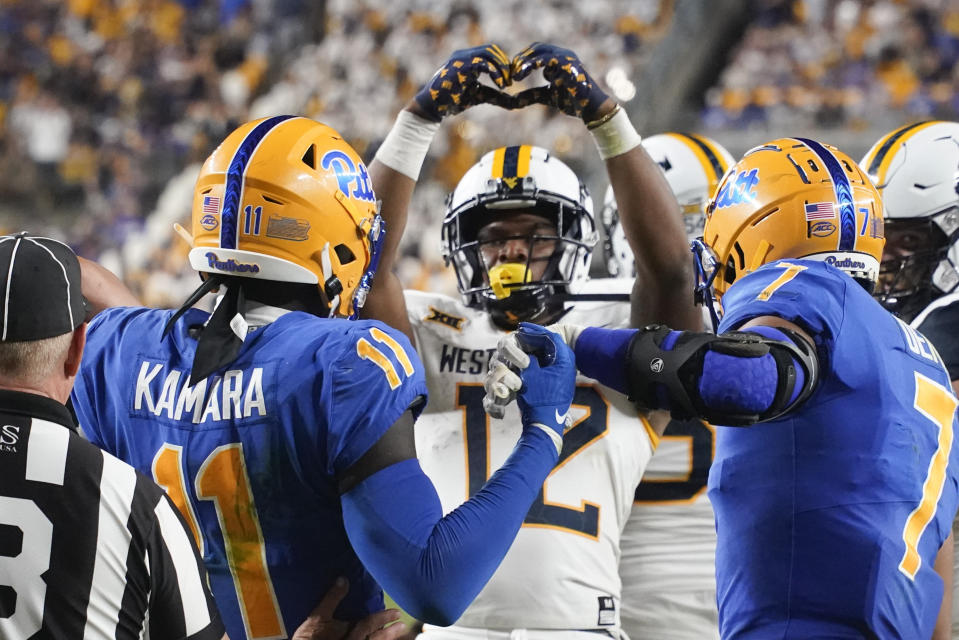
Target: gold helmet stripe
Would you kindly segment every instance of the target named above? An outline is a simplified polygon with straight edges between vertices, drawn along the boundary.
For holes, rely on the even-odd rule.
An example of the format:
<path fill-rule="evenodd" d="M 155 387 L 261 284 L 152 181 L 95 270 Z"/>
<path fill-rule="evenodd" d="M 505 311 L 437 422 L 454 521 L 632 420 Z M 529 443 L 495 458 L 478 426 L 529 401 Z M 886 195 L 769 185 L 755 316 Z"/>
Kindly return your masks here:
<path fill-rule="evenodd" d="M 513 179 L 526 176 L 529 172 L 532 146 L 528 145 L 504 147 L 494 150 L 491 178 Z"/>
<path fill-rule="evenodd" d="M 493 178 L 503 178 L 503 170 L 506 147 L 501 147 L 494 151 L 491 176 Z"/>
<path fill-rule="evenodd" d="M 705 174 L 709 179 L 710 191 L 715 191 L 716 187 L 728 168 L 717 151 L 709 140 L 692 134 L 682 133 L 670 133 L 666 134 L 676 138 L 687 145 L 693 152 L 699 161 Z"/>
<path fill-rule="evenodd" d="M 868 164 L 867 172 L 879 189 L 886 185 L 888 171 L 895 156 L 895 151 L 898 147 L 898 143 L 904 143 L 915 134 L 940 121 L 925 121 L 904 126 L 889 133 L 874 146 L 875 156 L 864 159 L 864 164 Z"/>

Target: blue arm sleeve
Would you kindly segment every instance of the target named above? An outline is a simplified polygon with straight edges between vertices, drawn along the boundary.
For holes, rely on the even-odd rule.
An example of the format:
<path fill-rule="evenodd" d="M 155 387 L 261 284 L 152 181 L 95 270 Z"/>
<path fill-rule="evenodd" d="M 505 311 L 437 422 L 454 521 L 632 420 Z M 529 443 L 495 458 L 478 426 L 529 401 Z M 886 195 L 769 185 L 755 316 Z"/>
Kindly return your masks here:
<path fill-rule="evenodd" d="M 584 375 L 594 379 L 606 386 L 625 394 L 627 393 L 627 352 L 630 341 L 638 331 L 634 329 L 607 329 L 587 327 L 580 334 L 576 341 L 574 348 L 577 369 Z"/>
<path fill-rule="evenodd" d="M 698 387 L 701 399 L 710 409 L 743 413 L 761 413 L 769 409 L 774 400 L 779 380 L 778 370 L 773 355 L 767 354 L 759 358 L 743 358 L 710 351 L 705 354 L 702 373 Z M 789 336 L 773 327 L 765 326 L 756 326 L 743 330 L 774 340 L 793 342 Z M 798 376 L 789 402 L 793 402 L 802 390 L 805 382 L 805 372 L 799 362 L 792 359 Z"/>
<path fill-rule="evenodd" d="M 525 429 L 512 454 L 477 494 L 444 517 L 439 499 L 432 484 L 415 459 L 399 462 L 373 474 L 341 497 L 346 530 L 359 557 L 375 578 L 397 603 L 412 616 L 427 623 L 446 626 L 455 622 L 490 578 L 508 550 L 546 477 L 557 461 L 556 447 L 548 436 L 539 429 Z"/>

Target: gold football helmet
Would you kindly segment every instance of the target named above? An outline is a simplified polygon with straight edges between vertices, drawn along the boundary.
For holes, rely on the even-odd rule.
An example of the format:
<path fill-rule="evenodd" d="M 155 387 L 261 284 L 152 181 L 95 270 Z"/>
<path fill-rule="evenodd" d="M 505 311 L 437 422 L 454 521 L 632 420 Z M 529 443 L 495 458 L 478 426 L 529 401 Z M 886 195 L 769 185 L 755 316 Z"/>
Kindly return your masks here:
<path fill-rule="evenodd" d="M 278 115 L 249 122 L 232 132 L 204 163 L 195 187 L 193 204 L 191 265 L 200 272 L 292 283 L 317 284 L 329 305 L 329 316 L 355 318 L 366 297 L 378 261 L 383 227 L 367 169 L 352 147 L 332 128 L 307 118 Z"/>
<path fill-rule="evenodd" d="M 826 262 L 848 273 L 871 292 L 875 285 L 884 243 L 882 203 L 879 194 L 866 174 L 849 156 L 835 148 L 805 138 L 782 138 L 754 148 L 726 173 L 708 207 L 702 243 L 694 242 L 694 250 L 697 254 L 697 296 L 702 302 L 711 303 L 714 293 L 717 300 L 738 279 L 767 263 L 786 258 L 799 258 Z"/>

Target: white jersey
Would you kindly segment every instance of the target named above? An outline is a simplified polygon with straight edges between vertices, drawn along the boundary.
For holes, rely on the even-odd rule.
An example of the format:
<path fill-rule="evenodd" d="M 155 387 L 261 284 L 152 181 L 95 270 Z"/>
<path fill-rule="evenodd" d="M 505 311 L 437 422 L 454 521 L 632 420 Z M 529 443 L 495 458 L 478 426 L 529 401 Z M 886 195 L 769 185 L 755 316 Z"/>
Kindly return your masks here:
<path fill-rule="evenodd" d="M 716 537 L 713 511 L 706 493 L 706 484 L 714 450 L 714 428 L 697 420 L 681 421 L 672 420 L 669 424 L 635 494 L 635 501 L 622 537 L 620 571 L 623 587 L 622 627 L 632 640 L 702 640 L 719 637 L 715 579 L 715 557 Z"/>
<path fill-rule="evenodd" d="M 715 557 L 716 537 L 713 511 L 707 496 L 706 485 L 714 451 L 714 428 L 697 420 L 685 421 L 672 420 L 668 425 L 636 491 L 632 511 L 622 535 L 620 573 L 623 586 L 622 627 L 632 640 L 705 640 L 719 638 L 715 580 Z M 704 307 L 704 326 L 711 327 L 709 315 Z"/>
<path fill-rule="evenodd" d="M 617 629 L 619 625 L 620 583 L 618 572 L 620 533 L 631 509 L 634 492 L 654 448 L 656 436 L 625 396 L 580 376 L 572 409 L 573 425 L 565 434 L 562 454 L 499 569 L 456 624 L 461 627 L 501 630 L 522 629 Z M 447 296 L 407 291 L 406 300 L 418 350 L 425 367 L 430 399 L 425 412 L 417 419 L 415 430 L 417 451 L 422 467 L 434 484 L 447 514 L 480 489 L 488 477 L 505 461 L 520 436 L 522 425 L 515 403 L 508 408 L 505 420 L 490 420 L 482 408 L 483 384 L 489 359 L 504 332 L 494 326 L 488 314 L 470 308 Z M 570 323 L 622 327 L 628 323 L 629 306 L 622 303 L 582 303 L 563 318 Z"/>

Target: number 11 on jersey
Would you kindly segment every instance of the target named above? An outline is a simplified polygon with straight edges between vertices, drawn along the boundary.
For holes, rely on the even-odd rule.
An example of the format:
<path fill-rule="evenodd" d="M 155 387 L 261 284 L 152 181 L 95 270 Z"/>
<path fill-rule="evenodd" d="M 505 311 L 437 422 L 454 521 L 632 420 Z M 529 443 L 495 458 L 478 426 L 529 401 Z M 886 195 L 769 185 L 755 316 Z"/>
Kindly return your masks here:
<path fill-rule="evenodd" d="M 251 640 L 262 640 L 287 637 L 283 621 L 267 566 L 264 542 L 240 443 L 232 443 L 215 448 L 202 463 L 194 481 L 197 497 L 214 503 L 247 637 Z M 182 448 L 166 442 L 156 454 L 153 465 L 154 480 L 164 488 L 186 519 L 202 552 L 205 545 L 188 493 L 182 459 Z"/>

